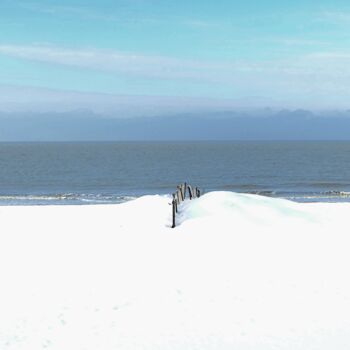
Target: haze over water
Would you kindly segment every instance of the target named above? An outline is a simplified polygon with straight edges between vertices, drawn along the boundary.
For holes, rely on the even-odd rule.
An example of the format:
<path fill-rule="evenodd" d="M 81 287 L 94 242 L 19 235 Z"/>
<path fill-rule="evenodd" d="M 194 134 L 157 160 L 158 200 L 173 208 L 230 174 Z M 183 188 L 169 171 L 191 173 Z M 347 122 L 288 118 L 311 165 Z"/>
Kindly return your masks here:
<path fill-rule="evenodd" d="M 291 199 L 297 201 L 350 201 L 350 166 L 348 161 L 350 153 L 350 142 L 327 142 L 323 141 L 301 142 L 237 142 L 135 142 L 85 143 L 0 143 L 0 203 L 4 205 L 23 204 L 70 204 L 117 203 L 146 194 L 169 194 L 173 192 L 177 184 L 186 181 L 200 187 L 203 191 L 222 190 L 260 194 Z"/>

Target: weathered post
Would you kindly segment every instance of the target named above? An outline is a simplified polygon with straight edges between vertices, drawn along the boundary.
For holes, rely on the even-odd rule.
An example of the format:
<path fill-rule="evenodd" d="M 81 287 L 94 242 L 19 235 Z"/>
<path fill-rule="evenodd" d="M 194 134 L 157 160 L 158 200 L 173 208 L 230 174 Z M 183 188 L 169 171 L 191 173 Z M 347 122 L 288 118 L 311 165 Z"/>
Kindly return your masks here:
<path fill-rule="evenodd" d="M 183 195 L 183 194 L 181 186 L 182 185 L 178 186 L 177 187 L 177 191 L 179 194 L 179 196 L 180 202 L 184 200 Z"/>
<path fill-rule="evenodd" d="M 175 211 L 177 214 L 178 209 L 177 211 L 177 205 L 176 194 L 175 193 L 171 194 L 173 195 L 173 204 L 175 201 Z"/>
<path fill-rule="evenodd" d="M 185 183 L 178 185 L 175 193 L 172 194 L 173 199 L 172 200 L 172 228 L 175 228 L 176 224 L 176 215 L 178 212 L 178 206 L 185 200 L 187 191 L 188 189 L 189 199 L 191 200 L 195 198 L 200 197 L 200 191 L 197 187 L 193 188 L 190 184 L 189 186 L 185 181 Z"/>
<path fill-rule="evenodd" d="M 182 198 L 183 202 L 185 200 L 184 191 L 184 184 L 181 184 L 180 187 Z"/>
<path fill-rule="evenodd" d="M 174 196 L 172 203 L 172 228 L 175 228 L 176 224 L 175 221 L 176 213 L 176 209 L 177 205 L 176 204 L 176 200 Z"/>
<path fill-rule="evenodd" d="M 192 189 L 191 185 L 190 184 L 188 187 L 189 197 L 191 201 L 193 196 Z"/>
<path fill-rule="evenodd" d="M 177 199 L 177 203 L 180 204 L 181 200 L 181 196 L 179 190 L 179 189 L 178 187 L 176 193 Z"/>

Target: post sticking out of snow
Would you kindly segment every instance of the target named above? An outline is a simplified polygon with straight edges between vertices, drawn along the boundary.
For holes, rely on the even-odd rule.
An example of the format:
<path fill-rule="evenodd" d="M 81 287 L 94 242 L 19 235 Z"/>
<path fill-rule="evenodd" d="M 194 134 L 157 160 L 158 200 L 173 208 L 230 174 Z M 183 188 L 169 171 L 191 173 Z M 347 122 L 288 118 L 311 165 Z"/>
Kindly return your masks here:
<path fill-rule="evenodd" d="M 182 186 L 183 185 L 179 185 L 178 187 L 177 185 L 177 191 L 179 194 L 178 193 L 179 201 L 183 201 L 184 199 L 183 191 Z"/>
<path fill-rule="evenodd" d="M 180 189 L 177 189 L 176 196 L 177 194 L 177 203 L 180 204 L 182 200 L 182 195 Z"/>
<path fill-rule="evenodd" d="M 174 197 L 172 203 L 172 228 L 175 228 L 175 219 L 176 215 L 177 207 L 175 196 Z"/>
<path fill-rule="evenodd" d="M 175 208 L 175 212 L 177 213 L 177 202 L 175 193 L 173 193 L 173 204 Z"/>
<path fill-rule="evenodd" d="M 188 191 L 190 200 L 200 197 L 200 191 L 197 186 L 196 188 L 195 186 L 195 190 L 193 190 L 192 186 L 187 184 L 186 182 L 182 184 L 177 186 L 177 188 L 176 192 L 172 194 L 173 198 L 172 203 L 172 228 L 175 228 L 176 224 L 176 214 L 178 211 L 178 207 L 181 203 L 184 199 L 185 201 L 187 189 Z"/>
<path fill-rule="evenodd" d="M 191 185 L 189 185 L 188 187 L 189 197 L 191 201 L 193 197 L 193 193 Z"/>

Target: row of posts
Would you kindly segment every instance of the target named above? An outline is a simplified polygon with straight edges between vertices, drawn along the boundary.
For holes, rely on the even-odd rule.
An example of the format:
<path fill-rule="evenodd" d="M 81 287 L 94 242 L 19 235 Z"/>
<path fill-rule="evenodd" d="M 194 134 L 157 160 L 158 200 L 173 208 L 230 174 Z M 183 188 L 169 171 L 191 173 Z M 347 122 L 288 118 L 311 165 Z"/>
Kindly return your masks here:
<path fill-rule="evenodd" d="M 186 198 L 188 192 L 189 199 L 192 200 L 192 199 L 200 197 L 201 193 L 199 188 L 197 187 L 193 188 L 190 184 L 189 186 L 186 182 L 182 184 L 177 186 L 177 190 L 174 194 L 173 192 L 172 209 L 172 228 L 175 228 L 176 224 L 176 214 L 178 211 L 178 205 L 180 205 Z"/>

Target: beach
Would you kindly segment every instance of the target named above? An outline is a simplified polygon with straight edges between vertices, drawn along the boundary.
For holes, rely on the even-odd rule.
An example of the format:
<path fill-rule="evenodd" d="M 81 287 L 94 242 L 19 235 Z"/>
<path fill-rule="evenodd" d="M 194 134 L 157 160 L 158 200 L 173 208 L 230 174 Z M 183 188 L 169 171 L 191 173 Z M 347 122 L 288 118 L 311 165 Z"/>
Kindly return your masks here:
<path fill-rule="evenodd" d="M 350 282 L 348 276 L 350 257 L 348 250 L 350 240 L 347 229 L 350 203 L 299 203 L 249 194 L 239 194 L 231 192 L 210 192 L 192 201 L 187 200 L 181 205 L 176 228 L 171 229 L 171 196 L 146 196 L 121 204 L 96 205 L 0 206 L 0 273 L 1 279 L 0 302 L 0 348 L 21 350 L 38 349 L 180 349 L 327 349 L 331 348 L 347 349 L 350 339 Z"/>
<path fill-rule="evenodd" d="M 59 0 L 0 0 L 0 350 L 350 350 L 350 98 L 350 51 L 347 35 L 350 16 L 350 1 L 263 1 Z"/>

